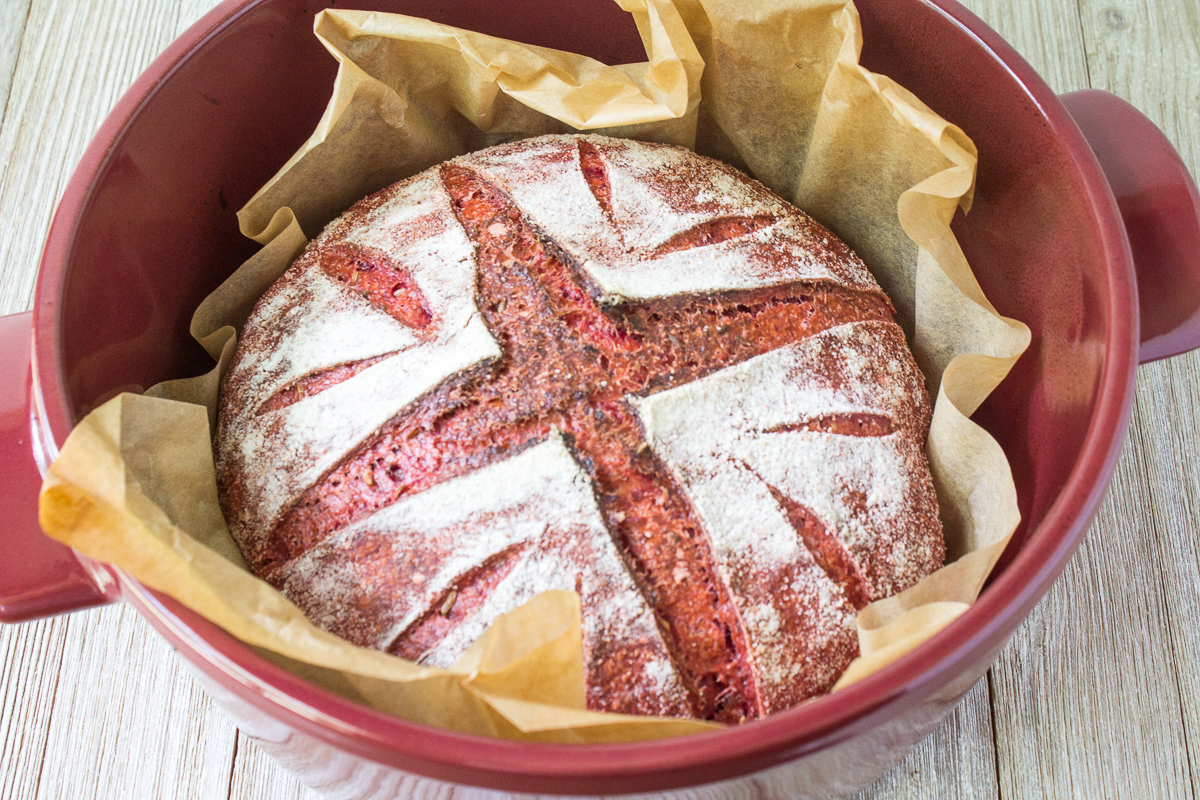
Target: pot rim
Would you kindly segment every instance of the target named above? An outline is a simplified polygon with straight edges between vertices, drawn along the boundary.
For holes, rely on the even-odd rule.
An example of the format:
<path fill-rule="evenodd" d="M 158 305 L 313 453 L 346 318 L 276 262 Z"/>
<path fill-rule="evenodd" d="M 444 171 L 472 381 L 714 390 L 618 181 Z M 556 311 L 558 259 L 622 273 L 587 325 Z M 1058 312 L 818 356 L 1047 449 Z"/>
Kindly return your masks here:
<path fill-rule="evenodd" d="M 515 789 L 514 780 L 528 790 L 578 791 L 583 784 L 603 780 L 607 791 L 631 791 L 687 785 L 747 774 L 823 748 L 854 735 L 848 728 L 903 698 L 922 699 L 950 681 L 966 659 L 1010 635 L 1064 567 L 1081 540 L 1107 487 L 1129 420 L 1137 363 L 1139 323 L 1133 263 L 1123 224 L 1109 186 L 1087 142 L 1056 95 L 1011 46 L 956 0 L 917 0 L 952 23 L 1004 68 L 1046 119 L 1074 163 L 1096 217 L 1109 280 L 1106 358 L 1098 383 L 1098 399 L 1081 452 L 1055 502 L 1012 561 L 966 612 L 918 648 L 850 687 L 744 726 L 686 737 L 635 743 L 580 746 L 510 741 L 464 734 L 414 723 L 359 705 L 286 672 L 208 621 L 117 571 L 125 596 L 187 657 L 256 707 L 346 751 L 433 777 Z M 96 177 L 109 167 L 109 156 L 146 103 L 189 55 L 264 0 L 225 0 L 172 43 L 132 85 L 100 127 L 67 185 L 52 224 L 37 279 L 32 358 L 36 410 L 48 442 L 63 442 L 74 423 L 61 373 L 61 291 L 79 222 L 89 206 Z"/>

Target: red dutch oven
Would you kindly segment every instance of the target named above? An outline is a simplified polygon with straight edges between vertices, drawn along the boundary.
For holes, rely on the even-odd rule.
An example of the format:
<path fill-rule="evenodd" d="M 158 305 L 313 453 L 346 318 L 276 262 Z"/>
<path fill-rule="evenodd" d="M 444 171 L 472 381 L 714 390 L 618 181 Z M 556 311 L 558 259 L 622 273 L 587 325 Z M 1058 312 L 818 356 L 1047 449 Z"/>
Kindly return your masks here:
<path fill-rule="evenodd" d="M 304 141 L 322 112 L 336 67 L 310 32 L 317 4 L 301 0 L 227 0 L 166 50 L 124 96 L 92 142 L 65 191 L 45 248 L 33 311 L 0 319 L 0 513 L 6 524 L 0 566 L 0 620 L 14 622 L 124 599 L 136 607 L 178 650 L 245 731 L 308 782 L 342 797 L 424 796 L 461 784 L 504 791 L 586 795 L 661 792 L 692 787 L 688 797 L 820 797 L 850 792 L 874 780 L 935 726 L 978 678 L 1065 565 L 1087 528 L 1108 483 L 1127 426 L 1137 364 L 1200 347 L 1200 195 L 1163 133 L 1128 104 L 1102 91 L 1057 96 L 1003 40 L 953 0 L 858 0 L 865 34 L 864 65 L 897 80 L 968 133 L 980 150 L 974 209 L 953 226 L 984 290 L 1000 312 L 1028 323 L 1033 345 L 974 418 L 997 438 L 1011 461 L 1024 520 L 988 588 L 967 612 L 917 650 L 849 688 L 753 724 L 681 739 L 627 745 L 561 746 L 485 739 L 417 725 L 357 705 L 285 672 L 198 615 L 105 565 L 90 562 L 40 533 L 35 517 L 40 475 L 77 420 L 114 393 L 208 370 L 207 356 L 187 335 L 191 311 L 256 247 L 239 235 L 234 213 Z M 584 53 L 611 64 L 645 59 L 632 21 L 611 0 L 356 0 L 353 6 L 408 13 L 517 40 Z"/>

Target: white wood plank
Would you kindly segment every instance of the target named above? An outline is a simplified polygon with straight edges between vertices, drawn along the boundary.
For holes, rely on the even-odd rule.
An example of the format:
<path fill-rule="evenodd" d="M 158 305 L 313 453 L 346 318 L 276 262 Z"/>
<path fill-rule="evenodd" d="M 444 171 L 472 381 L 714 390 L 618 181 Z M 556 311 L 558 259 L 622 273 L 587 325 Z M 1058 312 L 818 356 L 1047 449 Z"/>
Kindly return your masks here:
<path fill-rule="evenodd" d="M 1056 796 L 1095 797 L 1191 797 L 1191 786 L 1161 574 L 1153 554 L 1153 533 L 1145 512 L 1145 475 L 1131 447 L 1118 466 L 1117 490 L 1109 495 L 1088 538 L 1050 593 L 1003 654 L 992 672 L 995 686 L 994 709 L 1003 797 L 1012 798 Z"/>
<path fill-rule="evenodd" d="M 297 781 L 293 775 L 284 769 L 244 734 L 239 733 L 238 746 L 230 787 L 229 800 L 259 800 L 263 798 L 282 800 L 319 800 L 320 794 Z"/>
<path fill-rule="evenodd" d="M 1145 455 L 1142 463 L 1146 470 L 1149 499 L 1148 508 L 1156 528 L 1157 564 L 1161 565 L 1170 627 L 1170 642 L 1180 694 L 1181 708 L 1194 796 L 1200 796 L 1200 629 L 1196 628 L 1200 603 L 1200 470 L 1196 467 L 1200 445 L 1200 354 L 1195 353 L 1145 367 L 1140 372 L 1135 424 L 1134 440 Z"/>
<path fill-rule="evenodd" d="M 37 0 L 32 4 L 25 27 L 0 139 L 0 156 L 5 167 L 0 179 L 0 218 L 7 222 L 0 230 L 0 310 L 21 310 L 29 306 L 41 251 L 58 198 L 83 150 L 114 103 L 153 58 L 175 37 L 182 12 L 193 16 L 197 4 L 157 0 L 127 0 L 105 3 L 80 3 L 69 0 Z"/>
<path fill-rule="evenodd" d="M 1157 569 L 1161 572 L 1167 626 L 1166 637 L 1175 665 L 1193 794 L 1200 794 L 1200 631 L 1195 624 L 1200 606 L 1200 466 L 1196 463 L 1200 445 L 1200 352 L 1141 368 L 1131 440 L 1146 487 L 1144 512 L 1149 518 Z M 1123 96 L 1154 120 L 1175 145 L 1194 175 L 1200 174 L 1200 7 L 1192 0 L 1122 0 L 1102 3 L 1080 0 L 1092 84 Z"/>
<path fill-rule="evenodd" d="M 9 626 L 0 626 L 0 798 L 31 798 L 36 790 L 39 771 L 29 767 L 40 765 L 51 715 L 67 620 L 62 618 Z M 10 1 L 0 4 L 0 108 L 7 108 L 10 88 L 31 3 Z M 18 310 L 22 307 L 0 301 L 0 314 Z"/>
<path fill-rule="evenodd" d="M 236 730 L 183 669 L 173 651 L 130 606 L 121 604 L 70 617 L 37 796 L 46 800 L 66 798 L 219 798 L 227 796 Z"/>
<path fill-rule="evenodd" d="M 13 75 L 18 58 L 21 40 L 32 0 L 3 0 L 0 4 L 0 109 L 6 108 Z M 0 111 L 0 123 L 4 112 Z"/>
<path fill-rule="evenodd" d="M 0 626 L 0 798 L 32 798 L 35 794 L 52 711 L 67 624 L 65 617 L 10 626 Z"/>
<path fill-rule="evenodd" d="M 1182 622 L 1171 610 L 1195 614 L 1195 515 L 1172 514 L 1176 529 L 1190 529 L 1192 536 L 1168 535 L 1179 557 L 1168 566 L 1159 561 L 1162 536 L 1152 500 L 1166 485 L 1145 453 L 1144 428 L 1162 426 L 1188 399 L 1146 401 L 1162 388 L 1142 385 L 1132 430 L 1110 494 L 1086 543 L 1053 589 L 1001 657 L 993 671 L 994 709 L 1002 793 L 1006 797 L 1081 796 L 1093 797 L 1190 796 L 1193 790 L 1186 734 L 1181 712 L 1180 674 L 1186 670 L 1175 641 Z M 1158 49 L 1196 51 L 1183 3 L 1155 2 L 1159 15 L 1172 18 L 1174 26 L 1159 24 L 1159 41 L 1114 41 L 1122 32 L 1147 27 L 1133 9 L 1120 10 L 1123 4 L 1082 2 L 1078 14 L 1069 2 L 1004 4 L 991 0 L 981 12 L 1061 91 L 1092 86 L 1116 89 L 1110 73 L 1153 93 L 1194 91 L 1179 74 L 1161 74 Z M 1197 473 L 1193 460 L 1176 473 L 1193 486 Z M 1191 585 L 1192 598 L 1170 588 L 1172 584 Z"/>
<path fill-rule="evenodd" d="M 945 722 L 886 775 L 872 786 L 855 796 L 855 800 L 916 800 L 920 798 L 939 798 L 943 800 L 981 800 L 1001 797 L 997 776 L 988 682 L 986 678 L 979 681 L 968 693 Z"/>
<path fill-rule="evenodd" d="M 3 629 L 4 670 L 0 675 L 0 796 L 18 798 L 49 797 L 223 797 L 227 794 L 235 732 L 181 672 L 168 646 L 128 609 L 113 608 Z M 210 1 L 133 0 L 104 4 L 36 0 L 25 15 L 13 0 L 4 0 L 0 9 L 1 79 L 12 86 L 0 132 L 0 213 L 7 222 L 0 234 L 0 313 L 27 308 L 44 236 L 59 195 L 84 146 L 116 100 L 142 69 L 185 26 L 214 4 Z M 14 34 L 9 21 L 19 16 L 23 30 Z"/>
<path fill-rule="evenodd" d="M 963 4 L 980 17 L 1015 47 L 1055 92 L 1061 93 L 1089 87 L 1087 66 L 1078 10 L 1075 0 L 963 0 Z"/>
<path fill-rule="evenodd" d="M 1189 0 L 1079 0 L 1092 87 L 1110 91 L 1130 101 L 1159 125 L 1173 142 L 1194 173 L 1200 161 L 1200 4 Z"/>

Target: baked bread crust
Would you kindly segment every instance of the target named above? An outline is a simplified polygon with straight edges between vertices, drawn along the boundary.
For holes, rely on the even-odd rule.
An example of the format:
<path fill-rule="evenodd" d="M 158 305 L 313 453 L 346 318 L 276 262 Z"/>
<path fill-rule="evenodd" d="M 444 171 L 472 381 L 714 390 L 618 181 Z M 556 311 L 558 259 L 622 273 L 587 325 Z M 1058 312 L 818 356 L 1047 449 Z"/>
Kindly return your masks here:
<path fill-rule="evenodd" d="M 284 592 L 317 624 L 355 643 L 448 667 L 493 620 L 543 590 L 573 589 L 582 595 L 589 707 L 628 713 L 697 716 L 735 722 L 783 709 L 829 689 L 857 652 L 854 621 L 858 608 L 912 585 L 942 565 L 944 544 L 924 448 L 930 420 L 930 400 L 887 300 L 857 256 L 825 229 L 735 169 L 678 148 L 591 136 L 548 136 L 495 147 L 453 160 L 368 197 L 329 226 L 255 306 L 222 389 L 215 449 L 221 501 L 233 534 L 253 570 Z"/>

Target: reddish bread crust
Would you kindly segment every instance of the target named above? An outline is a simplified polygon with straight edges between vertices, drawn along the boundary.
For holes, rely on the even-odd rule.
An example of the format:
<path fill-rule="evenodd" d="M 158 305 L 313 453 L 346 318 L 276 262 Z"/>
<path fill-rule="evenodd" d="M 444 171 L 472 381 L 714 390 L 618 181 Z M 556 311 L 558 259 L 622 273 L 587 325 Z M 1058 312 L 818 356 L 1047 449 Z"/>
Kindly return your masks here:
<path fill-rule="evenodd" d="M 887 300 L 850 251 L 821 227 L 723 164 L 679 151 L 588 136 L 538 139 L 531 168 L 529 145 L 517 143 L 459 159 L 364 200 L 328 228 L 255 308 L 225 386 L 216 447 L 222 504 L 250 566 L 336 634 L 416 660 L 447 651 L 457 629 L 492 609 L 539 557 L 569 571 L 584 600 L 589 707 L 633 713 L 689 714 L 733 723 L 755 718 L 828 690 L 857 652 L 851 618 L 864 604 L 907 587 L 940 566 L 945 551 L 923 447 L 929 424 L 930 404 Z M 386 234 L 410 240 L 455 227 L 471 246 L 472 305 L 500 353 L 455 371 L 346 446 L 336 461 L 285 496 L 274 516 L 258 514 L 247 473 L 283 448 L 239 449 L 231 438 L 254 425 L 275 432 L 279 415 L 385 363 L 406 347 L 265 379 L 255 364 L 294 338 L 315 335 L 289 320 L 318 272 L 363 301 L 362 314 L 384 315 L 410 331 L 414 351 L 448 324 L 403 260 L 355 240 L 355 232 L 380 227 L 380 213 L 413 187 L 420 180 L 443 196 L 436 211 Z M 789 526 L 794 556 L 755 554 L 753 532 L 729 531 L 714 538 L 703 512 L 714 493 L 691 474 L 704 461 L 674 454 L 667 434 L 658 453 L 640 400 L 663 400 L 701 380 L 725 387 L 740 364 L 753 372 L 763 356 L 787 350 L 809 366 L 796 385 L 835 397 L 834 407 L 755 429 L 754 437 L 807 437 L 844 448 L 852 474 L 881 447 L 891 469 L 883 502 L 858 478 L 840 480 L 835 512 L 814 510 L 797 498 L 786 463 L 780 481 L 730 452 L 721 463 L 754 480 L 773 527 Z M 597 546 L 581 549 L 581 527 L 508 543 L 477 561 L 450 567 L 455 544 L 439 533 L 402 552 L 381 517 L 465 485 L 558 436 L 589 485 L 592 536 L 601 525 L 631 581 L 623 593 L 588 575 Z M 613 229 L 612 241 L 589 245 L 575 228 L 557 237 L 553 208 L 536 219 L 521 206 L 522 183 L 539 157 L 555 167 L 573 162 L 601 222 Z M 621 296 L 622 275 L 606 276 L 591 265 L 606 249 L 635 265 L 737 248 L 730 288 L 671 292 L 669 270 L 643 299 Z M 667 208 L 700 221 L 641 245 L 607 161 L 652 164 L 658 154 L 678 160 L 653 185 Z M 770 281 L 797 241 L 820 267 L 809 279 Z M 704 186 L 723 183 L 750 200 L 709 209 L 695 199 Z M 466 539 L 477 526 L 489 536 L 519 524 L 490 511 L 455 528 Z M 604 623 L 588 621 L 603 600 L 630 609 Z M 875 397 L 865 407 L 840 409 L 846 397 Z M 439 588 L 425 587 L 425 575 L 443 575 Z"/>

